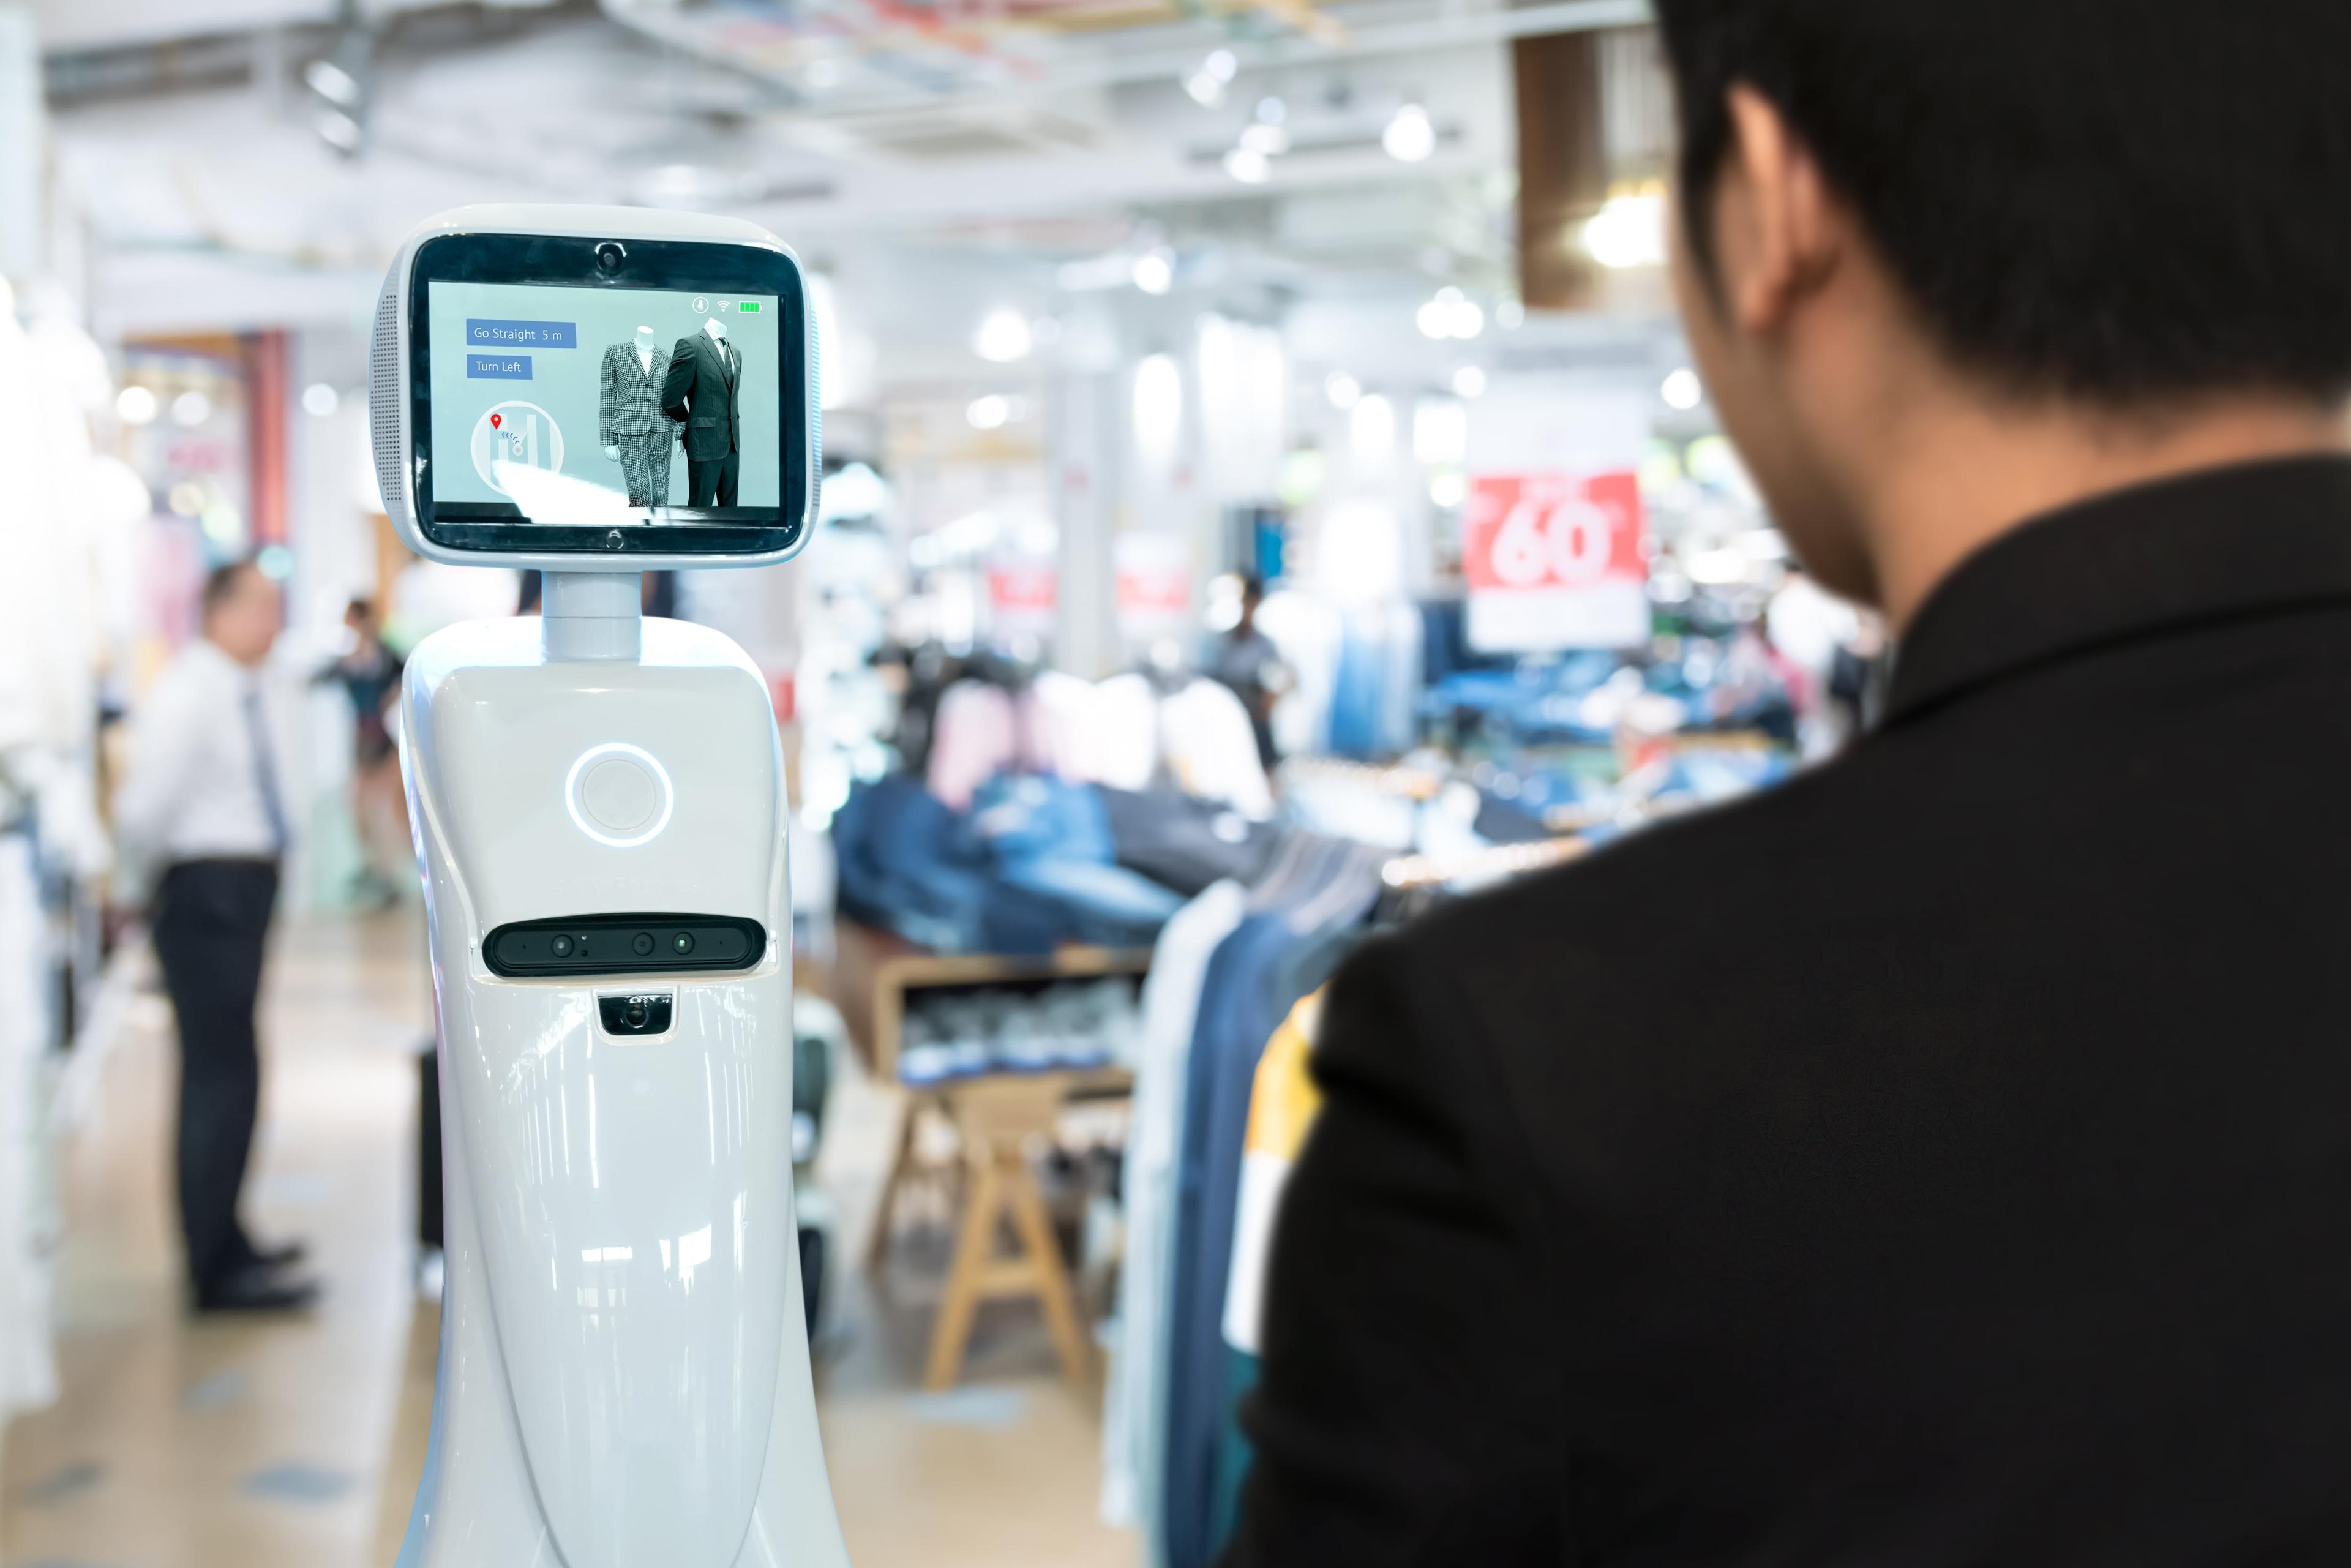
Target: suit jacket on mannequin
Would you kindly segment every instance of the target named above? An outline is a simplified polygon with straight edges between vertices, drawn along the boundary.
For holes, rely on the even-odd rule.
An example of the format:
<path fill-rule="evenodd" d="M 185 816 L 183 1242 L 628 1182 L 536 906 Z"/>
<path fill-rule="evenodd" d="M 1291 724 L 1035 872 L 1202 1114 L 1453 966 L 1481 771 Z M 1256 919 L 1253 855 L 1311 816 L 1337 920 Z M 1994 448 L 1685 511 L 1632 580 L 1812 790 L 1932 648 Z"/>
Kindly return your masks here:
<path fill-rule="evenodd" d="M 650 369 L 639 357 L 639 351 L 632 340 L 610 345 L 604 351 L 601 371 L 600 446 L 612 446 L 618 435 L 643 435 L 674 431 L 675 422 L 663 411 L 665 379 L 672 357 L 671 350 L 652 349 Z"/>
<path fill-rule="evenodd" d="M 679 340 L 672 353 L 660 403 L 670 416 L 685 422 L 685 449 L 689 459 L 706 461 L 723 457 L 740 449 L 739 387 L 742 360 L 738 350 L 714 339 L 706 332 L 699 331 Z"/>

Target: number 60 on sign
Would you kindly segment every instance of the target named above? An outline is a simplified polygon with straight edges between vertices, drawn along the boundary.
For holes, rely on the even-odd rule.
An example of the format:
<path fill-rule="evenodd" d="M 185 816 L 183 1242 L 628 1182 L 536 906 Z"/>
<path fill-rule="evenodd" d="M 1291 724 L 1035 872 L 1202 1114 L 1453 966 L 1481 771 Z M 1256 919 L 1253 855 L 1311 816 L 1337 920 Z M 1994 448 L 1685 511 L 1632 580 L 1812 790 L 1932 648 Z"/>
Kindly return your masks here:
<path fill-rule="evenodd" d="M 1623 470 L 1587 475 L 1563 473 L 1474 476 L 1462 508 L 1464 572 L 1469 591 L 1468 632 L 1473 645 L 1492 652 L 1537 652 L 1584 647 L 1619 647 L 1639 643 L 1649 633 L 1643 508 L 1635 474 Z"/>

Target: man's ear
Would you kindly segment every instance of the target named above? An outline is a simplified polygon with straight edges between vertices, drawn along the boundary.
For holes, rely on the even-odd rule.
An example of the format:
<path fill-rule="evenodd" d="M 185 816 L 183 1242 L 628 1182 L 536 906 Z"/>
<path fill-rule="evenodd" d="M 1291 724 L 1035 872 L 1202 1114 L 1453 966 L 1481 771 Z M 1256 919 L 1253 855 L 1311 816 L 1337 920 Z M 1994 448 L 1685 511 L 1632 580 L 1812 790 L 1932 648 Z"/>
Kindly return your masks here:
<path fill-rule="evenodd" d="M 1716 249 L 1722 297 L 1729 315 L 1746 333 L 1772 337 L 1782 331 L 1797 308 L 1834 276 L 1845 239 L 1817 162 L 1774 105 L 1756 89 L 1740 83 L 1730 88 L 1728 96 L 1733 135 L 1718 189 Z"/>

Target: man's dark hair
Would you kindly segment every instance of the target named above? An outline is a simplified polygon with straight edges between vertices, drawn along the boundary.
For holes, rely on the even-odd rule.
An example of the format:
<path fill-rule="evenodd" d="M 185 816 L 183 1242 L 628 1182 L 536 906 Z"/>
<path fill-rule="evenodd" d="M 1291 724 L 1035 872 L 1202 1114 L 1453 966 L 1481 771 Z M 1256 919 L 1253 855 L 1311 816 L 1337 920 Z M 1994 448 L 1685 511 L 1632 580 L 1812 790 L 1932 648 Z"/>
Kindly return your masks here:
<path fill-rule="evenodd" d="M 365 596 L 358 596 L 350 600 L 346 612 L 346 618 L 355 616 L 363 620 L 371 620 L 374 614 L 374 606 L 371 599 Z"/>
<path fill-rule="evenodd" d="M 201 592 L 201 610 L 203 614 L 208 615 L 233 596 L 246 572 L 258 572 L 259 568 L 251 557 L 235 559 L 214 568 L 206 576 Z"/>
<path fill-rule="evenodd" d="M 1695 259 L 1711 275 L 1710 193 L 1733 141 L 1725 94 L 1743 83 L 1774 104 L 1853 209 L 1930 329 L 1957 361 L 2015 391 L 2067 394 L 2115 405 L 2148 405 L 2202 393 L 2263 391 L 2335 399 L 2351 384 L 2351 0 L 1657 0 L 1656 9 L 1678 95 L 1684 209 Z"/>

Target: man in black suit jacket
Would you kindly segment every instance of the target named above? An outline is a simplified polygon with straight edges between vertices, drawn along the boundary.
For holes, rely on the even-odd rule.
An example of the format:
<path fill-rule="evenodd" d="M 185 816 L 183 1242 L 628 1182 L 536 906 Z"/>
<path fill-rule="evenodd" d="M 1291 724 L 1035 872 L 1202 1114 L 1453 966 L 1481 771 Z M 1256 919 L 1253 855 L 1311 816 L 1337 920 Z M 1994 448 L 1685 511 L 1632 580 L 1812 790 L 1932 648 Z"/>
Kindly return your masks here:
<path fill-rule="evenodd" d="M 1683 128 L 1674 277 L 1691 344 L 1719 412 L 1793 548 L 1827 587 L 1882 606 L 1900 637 L 1888 716 L 1840 759 L 1761 797 L 1649 832 L 1369 944 L 1332 986 L 1314 1062 L 1326 1099 L 1278 1218 L 1259 1388 L 1243 1415 L 1257 1454 L 1228 1565 L 2199 1565 L 2351 1562 L 2351 1044 L 2341 985 L 2351 939 L 2351 6 L 2331 0 L 2217 8 L 2199 0 L 1658 0 Z"/>
<path fill-rule="evenodd" d="M 705 329 L 677 340 L 660 398 L 664 411 L 684 423 L 684 442 L 688 464 L 690 507 L 736 507 L 740 466 L 741 424 L 739 395 L 742 363 L 740 352 L 725 339 Z"/>

